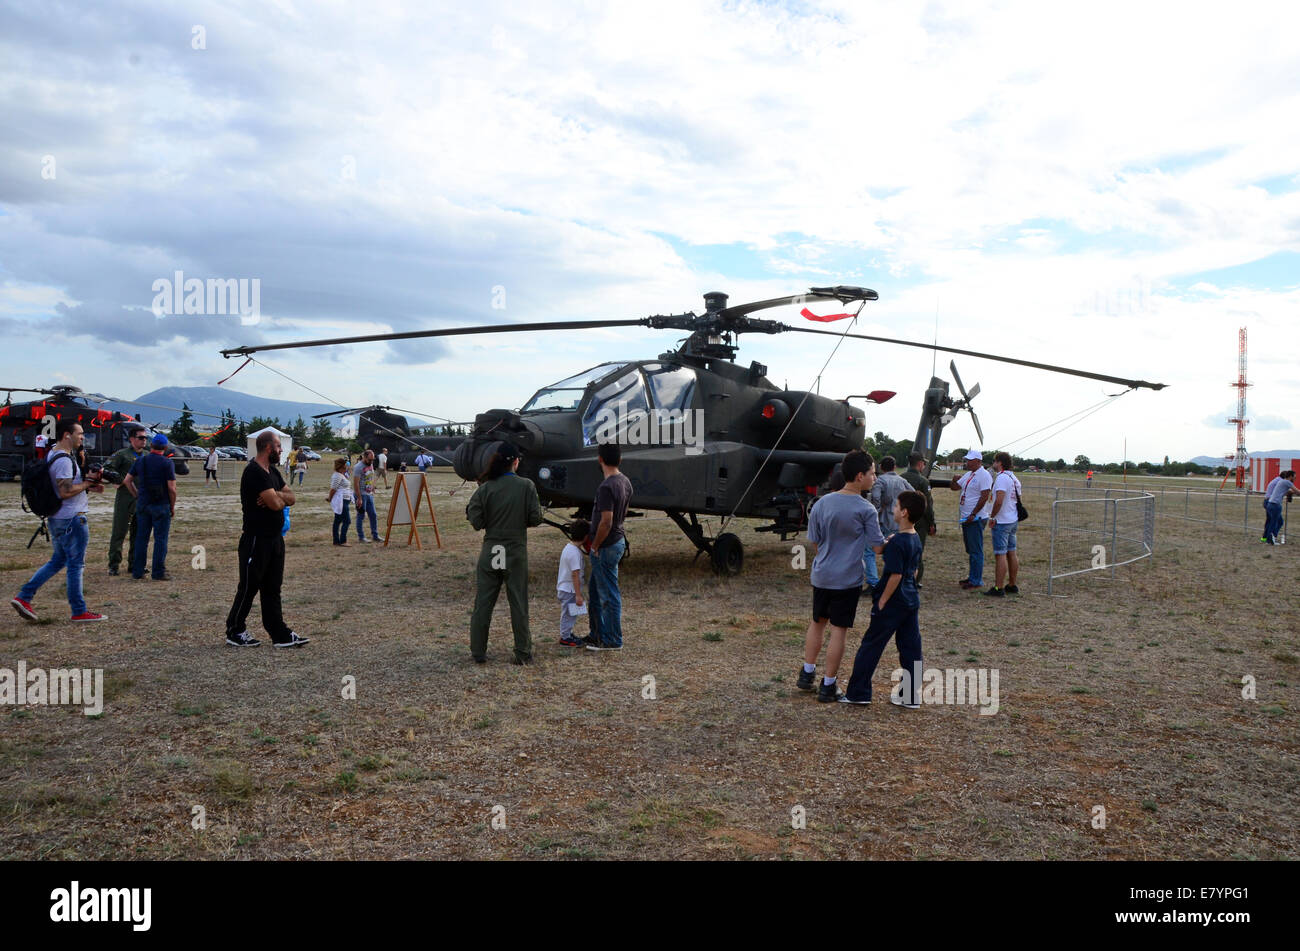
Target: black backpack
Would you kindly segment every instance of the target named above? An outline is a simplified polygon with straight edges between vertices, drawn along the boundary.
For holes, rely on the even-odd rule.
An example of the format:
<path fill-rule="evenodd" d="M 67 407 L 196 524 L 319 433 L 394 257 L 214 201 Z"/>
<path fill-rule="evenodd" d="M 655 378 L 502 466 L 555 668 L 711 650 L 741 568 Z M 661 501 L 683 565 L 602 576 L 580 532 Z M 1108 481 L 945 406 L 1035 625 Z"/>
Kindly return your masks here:
<path fill-rule="evenodd" d="M 51 516 L 58 512 L 64 501 L 57 492 L 50 475 L 50 468 L 53 461 L 60 456 L 71 458 L 67 452 L 56 452 L 49 455 L 46 459 L 24 467 L 21 478 L 22 497 L 26 508 L 34 514 L 43 518 Z M 74 479 L 76 472 L 76 466 L 74 461 Z"/>

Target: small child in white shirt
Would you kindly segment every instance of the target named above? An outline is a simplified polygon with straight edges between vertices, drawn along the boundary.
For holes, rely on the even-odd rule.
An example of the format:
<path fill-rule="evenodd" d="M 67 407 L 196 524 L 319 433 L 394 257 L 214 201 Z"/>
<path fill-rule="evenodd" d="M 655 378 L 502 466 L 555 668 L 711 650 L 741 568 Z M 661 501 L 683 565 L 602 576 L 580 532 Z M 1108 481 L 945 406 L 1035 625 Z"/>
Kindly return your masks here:
<path fill-rule="evenodd" d="M 569 538 L 561 554 L 557 579 L 557 596 L 561 610 L 559 643 L 565 646 L 582 647 L 583 643 L 573 636 L 576 614 L 585 613 L 583 574 L 584 541 L 590 532 L 590 523 L 584 519 L 576 519 L 566 531 Z"/>

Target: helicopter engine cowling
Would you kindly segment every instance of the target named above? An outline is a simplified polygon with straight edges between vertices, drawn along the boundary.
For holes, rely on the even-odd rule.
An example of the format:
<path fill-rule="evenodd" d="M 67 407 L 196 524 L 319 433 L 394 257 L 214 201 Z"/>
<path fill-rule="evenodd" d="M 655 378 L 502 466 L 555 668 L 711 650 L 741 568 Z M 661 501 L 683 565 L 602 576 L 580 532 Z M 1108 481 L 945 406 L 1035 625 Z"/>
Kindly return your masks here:
<path fill-rule="evenodd" d="M 798 391 L 780 391 L 767 395 L 758 406 L 758 421 L 763 427 L 784 433 L 780 446 L 802 446 L 814 450 L 844 452 L 861 447 L 865 433 L 865 413 L 844 403 L 815 394 Z"/>

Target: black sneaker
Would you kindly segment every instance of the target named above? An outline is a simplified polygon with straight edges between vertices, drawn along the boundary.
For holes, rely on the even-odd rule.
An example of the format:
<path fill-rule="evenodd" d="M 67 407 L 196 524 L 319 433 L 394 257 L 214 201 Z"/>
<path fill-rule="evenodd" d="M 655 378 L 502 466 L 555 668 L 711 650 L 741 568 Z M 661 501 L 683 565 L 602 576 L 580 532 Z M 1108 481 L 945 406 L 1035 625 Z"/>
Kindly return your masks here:
<path fill-rule="evenodd" d="M 236 634 L 227 634 L 226 639 L 226 643 L 231 646 L 242 647 L 255 647 L 260 645 L 260 641 L 251 637 L 250 637 L 246 631 Z"/>
<path fill-rule="evenodd" d="M 598 645 L 599 641 L 590 634 L 589 634 L 580 639 L 580 643 L 585 646 Z"/>
<path fill-rule="evenodd" d="M 288 640 L 278 641 L 273 640 L 272 646 L 276 648 L 295 648 L 303 646 L 309 643 L 309 639 L 302 637 L 291 631 Z"/>
<path fill-rule="evenodd" d="M 801 668 L 796 685 L 799 690 L 812 691 L 815 687 L 815 680 L 816 676 L 815 671 L 811 672 L 805 672 Z"/>
<path fill-rule="evenodd" d="M 1019 592 L 1018 586 L 1013 584 L 1008 584 L 1004 590 L 1006 594 L 1018 594 Z"/>
<path fill-rule="evenodd" d="M 171 581 L 172 577 L 169 572 L 164 572 L 163 576 L 153 576 L 151 580 L 158 581 Z"/>
<path fill-rule="evenodd" d="M 838 699 L 838 702 L 847 704 L 860 705 L 868 705 L 872 702 L 870 698 L 862 700 L 851 699 L 845 694 L 841 694 Z"/>
<path fill-rule="evenodd" d="M 819 702 L 836 702 L 845 695 L 838 689 L 838 681 L 834 684 L 826 684 L 824 681 L 819 688 L 817 698 Z"/>
<path fill-rule="evenodd" d="M 479 664 L 486 664 L 486 656 L 478 655 L 471 655 L 474 663 Z"/>
<path fill-rule="evenodd" d="M 119 576 L 119 569 L 116 567 L 108 567 L 108 574 L 111 576 Z"/>
<path fill-rule="evenodd" d="M 986 596 L 995 597 L 1004 597 L 1004 590 L 997 587 L 991 587 L 983 592 Z"/>

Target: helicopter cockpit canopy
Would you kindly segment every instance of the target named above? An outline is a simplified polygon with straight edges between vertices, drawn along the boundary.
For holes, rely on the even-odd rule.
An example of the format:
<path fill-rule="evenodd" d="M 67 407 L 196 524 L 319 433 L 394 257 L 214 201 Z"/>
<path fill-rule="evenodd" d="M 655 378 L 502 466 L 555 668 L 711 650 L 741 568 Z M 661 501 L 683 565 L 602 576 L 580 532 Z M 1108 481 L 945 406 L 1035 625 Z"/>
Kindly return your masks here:
<path fill-rule="evenodd" d="M 578 408 L 588 386 L 592 383 L 627 365 L 625 362 L 606 362 L 598 365 L 578 374 L 542 388 L 521 408 L 520 413 L 551 410 L 574 410 Z"/>

